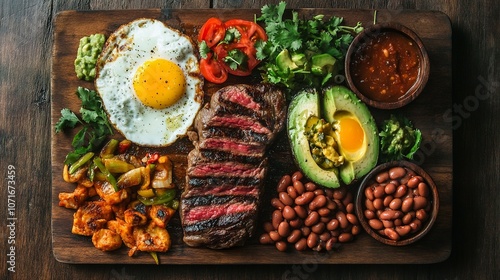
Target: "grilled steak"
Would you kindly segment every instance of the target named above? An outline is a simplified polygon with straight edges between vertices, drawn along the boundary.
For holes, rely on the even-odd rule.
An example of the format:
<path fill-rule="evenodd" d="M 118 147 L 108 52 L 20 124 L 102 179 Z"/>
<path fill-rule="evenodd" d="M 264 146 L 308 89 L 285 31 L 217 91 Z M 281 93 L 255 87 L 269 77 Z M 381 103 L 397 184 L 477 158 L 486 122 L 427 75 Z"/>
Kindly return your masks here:
<path fill-rule="evenodd" d="M 195 147 L 188 155 L 188 165 L 186 173 L 186 186 L 181 196 L 180 214 L 184 233 L 184 242 L 191 246 L 205 246 L 210 248 L 219 249 L 242 245 L 253 234 L 255 221 L 258 214 L 258 206 L 267 170 L 266 150 L 284 125 L 286 114 L 286 105 L 284 96 L 281 91 L 266 85 L 237 85 L 225 87 L 213 94 L 210 101 L 199 112 L 195 120 L 195 133 L 189 133 Z"/>

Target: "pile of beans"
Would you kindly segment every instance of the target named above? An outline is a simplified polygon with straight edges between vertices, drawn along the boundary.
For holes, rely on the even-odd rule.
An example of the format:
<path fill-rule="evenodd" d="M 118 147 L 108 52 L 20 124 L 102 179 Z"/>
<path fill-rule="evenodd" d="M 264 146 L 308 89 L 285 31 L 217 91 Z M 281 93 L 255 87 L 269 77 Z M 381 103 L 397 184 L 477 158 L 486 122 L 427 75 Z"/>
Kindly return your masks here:
<path fill-rule="evenodd" d="M 381 235 L 392 240 L 398 240 L 406 238 L 417 232 L 421 229 L 423 224 L 429 217 L 431 209 L 431 198 L 430 189 L 421 176 L 416 175 L 414 171 L 403 167 L 394 167 L 379 173 L 374 177 L 375 181 L 364 189 L 365 203 L 364 217 L 367 219 L 369 226 Z"/>
<path fill-rule="evenodd" d="M 313 182 L 305 182 L 302 172 L 298 171 L 291 175 L 286 175 L 281 178 L 277 188 L 278 196 L 271 200 L 271 204 L 275 209 L 272 214 L 272 219 L 264 224 L 264 232 L 260 237 L 260 244 L 274 244 L 279 251 L 285 251 L 289 246 L 293 246 L 296 250 L 302 251 L 309 248 L 316 251 L 331 250 L 337 247 L 338 243 L 349 242 L 360 232 L 359 222 L 354 212 L 353 195 L 344 187 L 333 189 L 327 189 L 316 186 Z"/>

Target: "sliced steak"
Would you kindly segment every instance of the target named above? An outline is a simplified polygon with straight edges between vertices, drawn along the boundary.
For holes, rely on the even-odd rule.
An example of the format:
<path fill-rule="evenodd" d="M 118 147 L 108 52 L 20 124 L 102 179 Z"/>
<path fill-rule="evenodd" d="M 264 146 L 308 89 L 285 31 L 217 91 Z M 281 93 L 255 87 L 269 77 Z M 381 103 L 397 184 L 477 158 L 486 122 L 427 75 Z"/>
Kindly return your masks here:
<path fill-rule="evenodd" d="M 188 166 L 186 172 L 186 186 L 181 196 L 180 214 L 184 233 L 183 241 L 190 246 L 205 246 L 210 248 L 219 249 L 242 245 L 253 234 L 261 195 L 267 170 L 266 150 L 284 125 L 286 110 L 285 98 L 282 92 L 271 87 L 262 85 L 251 86 L 245 85 L 227 86 L 213 94 L 210 101 L 198 112 L 194 125 L 195 131 L 188 134 L 195 147 L 188 155 Z"/>

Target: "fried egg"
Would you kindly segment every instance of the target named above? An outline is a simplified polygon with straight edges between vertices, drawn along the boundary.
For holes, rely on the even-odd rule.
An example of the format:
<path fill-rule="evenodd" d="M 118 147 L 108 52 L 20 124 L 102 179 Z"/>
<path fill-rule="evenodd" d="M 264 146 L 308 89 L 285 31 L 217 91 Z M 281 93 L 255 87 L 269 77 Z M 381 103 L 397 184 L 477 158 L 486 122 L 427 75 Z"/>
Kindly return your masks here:
<path fill-rule="evenodd" d="M 198 59 L 194 53 L 195 47 L 189 37 L 157 20 L 151 19 L 138 19 L 122 26 L 110 35 L 97 62 L 97 76 L 95 82 L 96 89 L 101 97 L 110 121 L 117 130 L 129 140 L 137 144 L 145 146 L 167 146 L 186 134 L 202 104 L 203 98 L 203 79 L 201 78 Z"/>

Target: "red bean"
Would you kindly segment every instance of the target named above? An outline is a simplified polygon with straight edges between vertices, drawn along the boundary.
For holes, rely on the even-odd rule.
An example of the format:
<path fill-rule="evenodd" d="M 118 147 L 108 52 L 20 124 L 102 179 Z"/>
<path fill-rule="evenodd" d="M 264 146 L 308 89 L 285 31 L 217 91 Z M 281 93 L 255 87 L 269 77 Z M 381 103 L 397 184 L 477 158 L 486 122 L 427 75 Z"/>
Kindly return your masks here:
<path fill-rule="evenodd" d="M 288 186 L 287 188 L 287 192 L 291 199 L 295 199 L 298 195 L 297 191 L 296 190 L 293 186 Z"/>
<path fill-rule="evenodd" d="M 284 241 L 280 241 L 276 242 L 275 246 L 279 251 L 283 252 L 287 250 L 287 243 Z"/>
<path fill-rule="evenodd" d="M 416 210 L 423 209 L 427 206 L 427 199 L 425 197 L 421 196 L 418 196 L 413 198 L 414 202 L 413 206 L 413 210 L 418 211 Z"/>
<path fill-rule="evenodd" d="M 342 186 L 343 187 L 340 187 L 334 190 L 333 194 L 333 198 L 335 199 L 342 200 L 346 194 L 347 193 L 347 189 L 346 188 Z"/>
<path fill-rule="evenodd" d="M 336 237 L 334 240 L 334 238 L 330 238 L 326 243 L 325 245 L 325 249 L 328 251 L 329 251 L 333 250 L 334 246 L 337 242 L 337 241 Z"/>
<path fill-rule="evenodd" d="M 339 226 L 340 224 L 337 219 L 334 218 L 330 220 L 331 221 L 327 223 L 327 229 L 331 231 L 336 230 Z"/>
<path fill-rule="evenodd" d="M 319 241 L 319 237 L 316 233 L 312 232 L 311 232 L 307 238 L 307 246 L 310 248 L 316 247 Z"/>
<path fill-rule="evenodd" d="M 422 182 L 418 184 L 418 192 L 420 196 L 427 197 L 429 196 L 429 189 L 427 184 L 423 182 Z"/>
<path fill-rule="evenodd" d="M 395 192 L 394 197 L 401 198 L 407 194 L 407 186 L 405 185 L 399 185 L 396 190 L 396 194 Z"/>
<path fill-rule="evenodd" d="M 279 225 L 283 220 L 282 212 L 278 210 L 274 210 L 272 214 L 272 225 L 274 229 L 277 229 Z"/>
<path fill-rule="evenodd" d="M 302 231 L 301 233 L 300 229 L 294 229 L 287 238 L 287 241 L 290 243 L 295 243 L 299 241 L 302 236 Z"/>
<path fill-rule="evenodd" d="M 271 205 L 275 208 L 281 210 L 283 209 L 285 205 L 278 199 L 280 198 L 275 198 L 277 197 L 271 199 Z"/>
<path fill-rule="evenodd" d="M 397 188 L 395 184 L 390 183 L 386 185 L 384 189 L 385 193 L 390 195 L 394 193 L 395 192 Z"/>
<path fill-rule="evenodd" d="M 316 189 L 312 192 L 317 196 L 322 195 L 325 195 L 325 193 L 323 189 Z"/>
<path fill-rule="evenodd" d="M 376 217 L 375 212 L 371 210 L 367 209 L 365 211 L 364 209 L 364 214 L 365 218 L 369 220 L 370 219 L 372 219 Z"/>
<path fill-rule="evenodd" d="M 325 227 L 325 223 L 321 222 L 320 222 L 316 224 L 311 227 L 311 231 L 315 233 L 320 234 L 324 232 L 326 225 Z"/>
<path fill-rule="evenodd" d="M 372 228 L 376 230 L 380 230 L 384 228 L 384 227 L 383 223 L 379 220 L 377 219 L 370 219 L 368 222 L 371 228 Z"/>
<path fill-rule="evenodd" d="M 298 195 L 300 195 L 305 192 L 305 187 L 301 181 L 295 181 L 294 183 L 293 181 L 293 186 L 295 189 Z"/>
<path fill-rule="evenodd" d="M 382 220 L 393 220 L 395 218 L 395 214 L 396 215 L 394 210 L 386 210 L 382 212 L 379 217 Z"/>
<path fill-rule="evenodd" d="M 354 225 L 358 224 L 358 220 L 356 215 L 349 213 L 345 215 L 347 216 L 346 217 L 349 222 Z"/>
<path fill-rule="evenodd" d="M 283 208 L 282 214 L 285 219 L 289 221 L 295 219 L 297 215 L 296 214 L 294 210 L 291 206 L 288 205 Z"/>
<path fill-rule="evenodd" d="M 264 231 L 267 233 L 269 233 L 271 231 L 275 230 L 275 229 L 272 224 L 272 223 L 268 221 L 269 222 L 265 222 L 263 226 L 264 227 Z"/>
<path fill-rule="evenodd" d="M 398 218 L 394 220 L 394 226 L 399 226 L 403 225 L 402 219 L 400 218 Z"/>
<path fill-rule="evenodd" d="M 360 226 L 356 225 L 353 225 L 351 231 L 351 232 L 353 235 L 357 235 L 359 234 L 361 230 L 360 231 Z"/>
<path fill-rule="evenodd" d="M 308 236 L 311 232 L 311 231 L 310 227 L 304 226 L 300 229 L 301 231 L 303 236 Z"/>
<path fill-rule="evenodd" d="M 383 226 L 386 228 L 390 228 L 394 227 L 394 222 L 391 220 L 382 220 Z"/>
<path fill-rule="evenodd" d="M 388 180 L 389 178 L 389 173 L 387 172 L 382 172 L 377 175 L 376 180 L 378 183 L 382 183 Z"/>
<path fill-rule="evenodd" d="M 303 220 L 299 218 L 298 218 L 291 220 L 289 223 L 292 228 L 298 228 L 302 227 L 303 223 Z"/>
<path fill-rule="evenodd" d="M 326 242 L 331 238 L 331 234 L 327 231 L 324 232 L 319 235 L 319 239 L 324 242 Z"/>
<path fill-rule="evenodd" d="M 277 231 L 272 231 L 268 233 L 270 234 L 269 235 L 271 239 L 275 242 L 279 241 L 282 238 Z"/>
<path fill-rule="evenodd" d="M 397 240 L 396 241 L 400 239 L 400 238 L 399 234 L 393 229 L 391 228 L 388 228 L 384 229 L 384 234 L 389 238 L 393 240 Z"/>
<path fill-rule="evenodd" d="M 293 199 L 289 196 L 287 192 L 281 192 L 277 195 L 279 195 L 279 198 L 281 202 L 285 205 L 292 205 L 293 203 Z"/>
<path fill-rule="evenodd" d="M 389 207 L 390 208 L 394 210 L 396 210 L 400 209 L 402 204 L 402 200 L 399 198 L 395 198 L 390 202 Z"/>
<path fill-rule="evenodd" d="M 402 203 L 401 209 L 403 212 L 407 212 L 413 209 L 413 202 L 414 204 L 413 198 L 409 197 L 408 197 L 404 199 Z"/>
<path fill-rule="evenodd" d="M 379 185 L 373 190 L 373 194 L 375 198 L 380 198 L 384 196 L 385 192 L 385 187 L 381 185 Z"/>
<path fill-rule="evenodd" d="M 345 206 L 352 202 L 353 202 L 353 194 L 351 192 L 347 192 L 343 200 L 342 201 L 343 205 Z"/>
<path fill-rule="evenodd" d="M 342 243 L 348 242 L 352 240 L 353 239 L 353 235 L 351 233 L 347 232 L 340 234 L 338 238 L 338 241 Z"/>
<path fill-rule="evenodd" d="M 370 200 L 373 200 L 374 198 L 374 196 L 373 189 L 369 187 L 368 186 L 365 190 L 365 197 Z"/>
<path fill-rule="evenodd" d="M 290 231 L 290 226 L 287 221 L 282 221 L 279 225 L 277 230 L 279 235 L 286 238 L 290 234 L 291 230 Z"/>
<path fill-rule="evenodd" d="M 402 167 L 394 167 L 389 170 L 389 178 L 395 180 L 393 179 L 398 179 L 403 178 L 406 174 L 406 169 L 405 169 Z"/>
<path fill-rule="evenodd" d="M 289 185 L 290 186 L 292 184 L 292 180 L 290 175 L 284 175 L 280 180 L 278 184 L 277 189 L 278 193 L 281 192 L 285 191 Z"/>
<path fill-rule="evenodd" d="M 423 222 L 427 220 L 428 216 L 428 213 L 424 210 L 426 209 L 420 209 L 416 211 L 416 218 L 421 221 Z"/>
<path fill-rule="evenodd" d="M 311 202 L 314 198 L 314 193 L 309 191 L 306 192 L 299 196 L 295 199 L 295 203 L 298 205 L 305 205 Z"/>
<path fill-rule="evenodd" d="M 421 181 L 420 182 L 420 178 L 415 176 L 415 177 L 410 178 L 407 184 L 408 187 L 411 188 L 416 188 Z"/>
<path fill-rule="evenodd" d="M 338 207 L 336 203 L 328 197 L 327 198 L 327 203 L 326 207 L 332 211 L 335 211 Z"/>
<path fill-rule="evenodd" d="M 303 178 L 303 173 L 302 175 L 301 171 L 295 171 L 297 172 L 293 173 L 291 177 L 292 181 L 292 182 L 299 181 Z"/>
<path fill-rule="evenodd" d="M 402 237 L 405 236 L 410 233 L 411 229 L 412 228 L 408 225 L 403 225 L 405 226 L 397 226 L 395 229 L 398 234 Z"/>
<path fill-rule="evenodd" d="M 412 222 L 413 218 L 410 213 L 407 213 L 402 219 L 403 224 L 406 225 L 410 224 Z"/>
<path fill-rule="evenodd" d="M 320 208 L 318 211 L 318 213 L 321 217 L 325 217 L 329 218 L 327 217 L 331 214 L 331 210 L 325 207 L 322 207 L 324 208 Z"/>
<path fill-rule="evenodd" d="M 350 202 L 352 203 L 347 204 L 346 208 L 346 212 L 349 213 L 354 213 L 354 203 Z"/>
<path fill-rule="evenodd" d="M 304 223 L 306 226 L 310 226 L 314 225 L 319 221 L 320 217 L 317 211 L 311 211 L 308 216 L 304 221 Z"/>
<path fill-rule="evenodd" d="M 417 219 L 413 220 L 410 224 L 411 229 L 412 227 L 412 232 L 414 232 L 418 231 L 421 227 L 422 224 L 420 220 Z"/>
<path fill-rule="evenodd" d="M 304 237 L 302 238 L 298 241 L 296 242 L 294 246 L 297 251 L 304 251 L 307 247 L 307 239 Z"/>
<path fill-rule="evenodd" d="M 307 182 L 305 185 L 306 192 L 307 191 L 311 191 L 311 192 L 315 190 L 316 190 L 317 186 L 313 183 L 311 182 Z"/>
<path fill-rule="evenodd" d="M 303 207 L 299 205 L 295 205 L 297 206 L 293 206 L 295 207 L 293 208 L 295 212 L 299 218 L 304 219 L 307 217 L 307 210 Z"/>
<path fill-rule="evenodd" d="M 274 242 L 271 238 L 269 234 L 270 233 L 264 233 L 260 236 L 259 240 L 260 244 L 273 244 Z"/>
<path fill-rule="evenodd" d="M 378 210 L 380 210 L 384 209 L 384 207 L 383 200 L 380 198 L 376 198 L 373 202 L 373 207 Z"/>
<path fill-rule="evenodd" d="M 336 213 L 336 218 L 339 222 L 340 223 L 340 227 L 344 229 L 347 228 L 348 224 L 348 221 L 346 216 L 342 211 L 341 213 L 340 211 Z"/>
<path fill-rule="evenodd" d="M 321 195 L 318 195 L 311 201 L 309 205 L 309 209 L 314 210 L 316 210 L 325 206 L 327 201 L 325 196 L 320 194 Z"/>
<path fill-rule="evenodd" d="M 393 197 L 389 195 L 390 196 L 385 196 L 383 199 L 383 204 L 385 207 L 389 207 L 389 206 L 393 199 Z"/>

